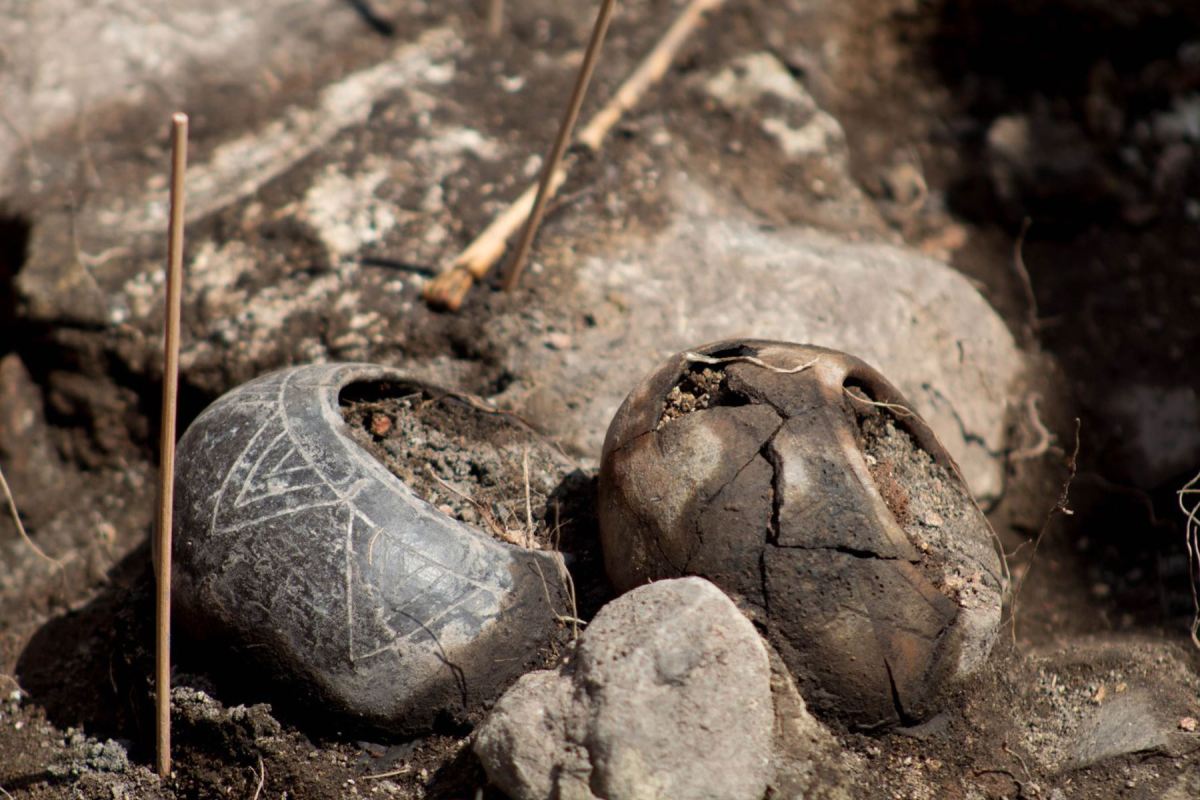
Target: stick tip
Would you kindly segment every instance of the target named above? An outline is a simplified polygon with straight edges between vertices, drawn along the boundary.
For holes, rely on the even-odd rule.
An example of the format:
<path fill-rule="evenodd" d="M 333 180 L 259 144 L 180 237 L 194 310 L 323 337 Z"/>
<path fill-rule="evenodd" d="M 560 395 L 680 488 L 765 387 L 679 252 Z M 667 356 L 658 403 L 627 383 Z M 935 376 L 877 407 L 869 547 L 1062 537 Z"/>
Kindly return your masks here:
<path fill-rule="evenodd" d="M 474 283 L 474 279 L 468 271 L 460 267 L 454 267 L 431 280 L 424 289 L 423 295 L 428 305 L 436 309 L 451 311 L 457 311 L 461 306 L 466 295 Z"/>
<path fill-rule="evenodd" d="M 183 112 L 175 112 L 172 116 L 172 123 L 176 126 L 186 125 L 188 122 L 188 115 Z"/>

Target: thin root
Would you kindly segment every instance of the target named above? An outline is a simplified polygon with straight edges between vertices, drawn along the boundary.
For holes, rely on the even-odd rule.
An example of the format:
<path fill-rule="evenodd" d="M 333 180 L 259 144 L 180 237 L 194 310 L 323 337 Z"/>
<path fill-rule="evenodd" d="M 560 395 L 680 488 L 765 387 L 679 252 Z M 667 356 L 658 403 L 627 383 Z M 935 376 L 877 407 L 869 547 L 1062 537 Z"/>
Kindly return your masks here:
<path fill-rule="evenodd" d="M 1016 622 L 1018 610 L 1018 601 L 1021 590 L 1031 571 L 1039 547 L 1052 519 L 1056 514 L 1073 515 L 1074 511 L 1068 506 L 1070 488 L 1077 472 L 1077 463 L 1080 446 L 1080 435 L 1081 425 L 1080 418 L 1075 419 L 1075 442 L 1073 451 L 1068 461 L 1068 475 L 1064 483 L 1059 497 L 1054 506 L 1050 509 L 1042 526 L 1034 540 L 1027 567 L 1017 580 L 1013 589 L 1009 620 L 1011 624 L 1011 634 L 1014 645 L 1016 644 Z"/>
<path fill-rule="evenodd" d="M 60 571 L 63 571 L 63 563 L 59 560 L 52 558 L 37 545 L 28 534 L 21 519 L 14 499 L 2 469 L 0 469 L 0 487 L 3 491 L 11 515 L 20 537 L 36 555 Z"/>
<path fill-rule="evenodd" d="M 523 457 L 522 461 L 525 499 L 526 520 L 527 530 L 527 538 L 526 547 L 532 547 L 535 528 L 532 511 L 529 465 L 529 452 L 527 447 L 523 451 Z"/>
<path fill-rule="evenodd" d="M 262 757 L 258 756 L 258 781 L 252 800 L 258 800 L 265 784 L 265 766 Z"/>
<path fill-rule="evenodd" d="M 514 541 L 508 531 L 500 525 L 491 511 L 483 504 L 459 490 L 436 474 L 432 466 L 427 464 L 426 468 L 429 473 L 442 487 L 470 503 L 478 510 L 493 535 L 515 544 L 521 544 L 520 540 Z"/>
<path fill-rule="evenodd" d="M 1190 585 L 1193 601 L 1194 614 L 1190 634 L 1194 646 L 1200 649 L 1200 590 L 1197 585 L 1200 581 L 1200 472 L 1177 492 L 1179 507 L 1186 517 L 1185 532 L 1185 542 L 1188 555 Z M 1196 498 L 1189 507 L 1188 498 Z"/>
<path fill-rule="evenodd" d="M 915 412 L 905 406 L 899 404 L 873 400 L 856 393 L 848 387 L 843 387 L 843 392 L 855 402 L 873 407 L 885 409 L 902 417 L 916 417 Z M 958 477 L 962 479 L 961 473 Z"/>
<path fill-rule="evenodd" d="M 360 780 L 382 780 L 410 774 L 413 770 L 412 766 L 406 766 L 393 770 L 381 773 L 372 774 L 363 776 Z"/>
<path fill-rule="evenodd" d="M 1026 407 L 1031 425 L 1037 438 L 1031 447 L 1017 449 L 1010 454 L 1010 461 L 1016 462 L 1034 459 L 1044 455 L 1050 448 L 1054 441 L 1054 436 L 1046 427 L 1041 420 L 1038 407 L 1041 397 L 1038 393 L 1032 393 L 1026 397 Z"/>
<path fill-rule="evenodd" d="M 717 357 L 707 356 L 699 353 L 688 351 L 681 356 L 686 363 L 700 363 L 712 365 L 717 365 L 731 363 L 748 363 L 778 374 L 797 374 L 814 366 L 820 359 L 815 358 L 801 365 L 789 368 L 784 368 L 771 365 L 755 357 L 749 356 L 739 356 Z"/>

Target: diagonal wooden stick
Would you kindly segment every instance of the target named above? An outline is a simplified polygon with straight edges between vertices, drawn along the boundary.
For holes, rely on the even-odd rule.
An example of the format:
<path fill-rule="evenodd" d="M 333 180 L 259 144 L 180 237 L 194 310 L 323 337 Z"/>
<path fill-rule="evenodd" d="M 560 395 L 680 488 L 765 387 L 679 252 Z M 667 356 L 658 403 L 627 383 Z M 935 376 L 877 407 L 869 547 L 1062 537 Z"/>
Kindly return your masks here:
<path fill-rule="evenodd" d="M 550 154 L 545 162 L 532 209 L 523 228 L 510 268 L 503 285 L 505 291 L 510 291 L 518 281 L 550 196 L 561 182 L 554 179 L 570 139 L 608 29 L 615 6 L 615 0 L 603 0 L 574 86 Z"/>
<path fill-rule="evenodd" d="M 542 179 L 530 186 L 451 262 L 450 266 L 426 285 L 423 295 L 430 305 L 453 311 L 458 309 L 475 281 L 483 279 L 503 254 L 508 240 L 531 215 L 539 185 L 546 184 L 546 200 L 550 199 L 565 180 L 573 159 L 568 157 L 550 172 L 544 167 Z M 616 93 L 579 133 L 578 141 L 593 150 L 598 150 L 604 138 L 625 112 L 635 106 L 648 89 L 664 76 L 681 47 L 703 20 L 705 15 L 721 7 L 727 0 L 692 0 Z"/>
<path fill-rule="evenodd" d="M 169 777 L 171 770 L 170 739 L 170 637 L 172 524 L 180 326 L 184 212 L 184 178 L 186 169 L 188 117 L 181 112 L 172 117 L 172 168 L 170 190 L 170 215 L 164 334 L 164 363 L 160 442 L 160 467 L 156 533 L 157 555 L 156 571 L 157 585 L 156 633 L 156 725 L 157 771 L 162 779 Z"/>
<path fill-rule="evenodd" d="M 493 39 L 499 39 L 503 31 L 504 17 L 504 0 L 489 0 L 488 4 L 486 24 L 486 28 L 488 36 Z"/>

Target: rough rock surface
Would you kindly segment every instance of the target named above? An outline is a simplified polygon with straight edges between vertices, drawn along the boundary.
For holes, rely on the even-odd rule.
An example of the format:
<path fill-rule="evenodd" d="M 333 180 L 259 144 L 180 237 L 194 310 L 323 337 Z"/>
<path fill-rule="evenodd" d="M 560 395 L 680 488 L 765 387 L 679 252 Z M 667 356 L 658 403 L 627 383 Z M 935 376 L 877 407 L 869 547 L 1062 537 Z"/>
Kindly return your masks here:
<path fill-rule="evenodd" d="M 768 655 L 754 628 L 721 591 L 705 580 L 689 578 L 656 583 L 626 594 L 602 609 L 579 639 L 577 651 L 558 671 L 527 674 L 501 699 L 477 734 L 474 747 L 491 781 L 517 800 L 554 797 L 616 800 L 663 797 L 759 800 L 771 776 L 771 743 L 774 716 Z"/>
<path fill-rule="evenodd" d="M 509 394 L 528 393 L 524 403 L 557 409 L 558 415 L 532 413 L 584 453 L 596 453 L 604 437 L 605 424 L 628 391 L 630 375 L 643 375 L 670 353 L 703 342 L 742 336 L 813 344 L 853 353 L 889 377 L 931 426 L 960 467 L 976 497 L 986 505 L 1003 492 L 1006 406 L 1024 368 L 1023 358 L 1003 322 L 964 277 L 944 264 L 888 245 L 848 243 L 805 229 L 769 230 L 689 180 L 679 176 L 672 194 L 678 205 L 667 228 L 623 252 L 595 256 L 582 267 L 582 283 L 593 296 L 596 326 L 580 331 L 570 352 L 531 349 L 514 373 L 531 373 L 535 379 L 512 389 Z M 559 386 L 569 388 L 570 398 L 556 395 Z"/>
<path fill-rule="evenodd" d="M 337 0 L 265 0 L 250 6 L 230 0 L 196 4 L 167 0 L 150 4 L 127 0 L 101 0 L 82 4 L 73 0 L 5 0 L 0 3 L 0 39 L 5 45 L 4 71 L 0 72 L 0 94 L 6 98 L 4 125 L 0 127 L 0 175 L 17 173 L 36 186 L 52 177 L 51 154 L 43 149 L 57 133 L 68 141 L 61 143 L 67 157 L 98 162 L 110 153 L 88 154 L 89 139 L 109 132 L 105 127 L 122 113 L 146 120 L 195 94 L 204 86 L 224 86 L 227 103 L 248 105 L 251 99 L 268 104 L 280 78 L 299 81 L 320 71 L 320 52 L 352 33 L 361 37 L 362 21 L 351 4 Z M 395 3 L 372 1 L 376 14 L 389 12 Z M 93 162 L 90 178 L 94 179 L 97 167 Z"/>
<path fill-rule="evenodd" d="M 773 759 L 773 776 L 770 783 L 768 798 L 803 798 L 807 800 L 848 800 L 857 796 L 851 771 L 856 767 L 855 760 L 823 725 L 811 715 L 786 666 L 774 648 L 770 648 L 771 682 L 775 712 Z"/>

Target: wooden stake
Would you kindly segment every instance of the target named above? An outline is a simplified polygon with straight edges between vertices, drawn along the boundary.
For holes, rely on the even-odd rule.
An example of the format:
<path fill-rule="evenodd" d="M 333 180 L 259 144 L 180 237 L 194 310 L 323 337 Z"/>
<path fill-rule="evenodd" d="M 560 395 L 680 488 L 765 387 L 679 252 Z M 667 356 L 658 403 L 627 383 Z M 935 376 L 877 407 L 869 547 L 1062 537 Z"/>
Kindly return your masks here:
<path fill-rule="evenodd" d="M 529 186 L 521 196 L 495 218 L 484 231 L 459 254 L 446 269 L 427 284 L 422 294 L 431 306 L 456 311 L 475 282 L 483 279 L 502 256 L 508 240 L 531 215 L 537 193 L 544 180 Z M 692 0 L 616 93 L 581 131 L 578 140 L 592 150 L 598 150 L 604 138 L 625 112 L 635 106 L 645 92 L 664 76 L 674 58 L 691 33 L 698 27 L 706 14 L 722 6 L 727 0 Z M 546 192 L 547 201 L 565 180 L 571 161 L 569 157 L 553 169 Z"/>
<path fill-rule="evenodd" d="M 157 554 L 156 685 L 156 726 L 157 772 L 165 780 L 171 773 L 170 737 L 170 637 L 172 526 L 181 300 L 184 212 L 184 180 L 186 168 L 188 117 L 181 112 L 172 117 L 172 166 L 170 190 L 170 213 L 164 332 L 164 359 L 160 446 L 160 467 L 156 533 Z"/>
<path fill-rule="evenodd" d="M 719 8 L 727 0 L 692 0 L 674 21 L 655 46 L 638 65 L 613 96 L 580 133 L 578 141 L 593 151 L 598 151 L 604 138 L 625 112 L 633 108 L 649 88 L 663 78 L 681 47 L 702 21 L 705 15 Z"/>
<path fill-rule="evenodd" d="M 543 168 L 532 210 L 527 219 L 503 285 L 504 291 L 511 291 L 518 281 L 533 240 L 544 214 L 546 204 L 553 191 L 551 187 L 572 134 L 606 34 L 615 6 L 615 0 L 603 0 L 582 63 L 555 140 Z"/>
<path fill-rule="evenodd" d="M 489 0 L 486 26 L 487 28 L 487 33 L 490 38 L 497 39 L 502 35 L 504 18 L 504 0 Z"/>

